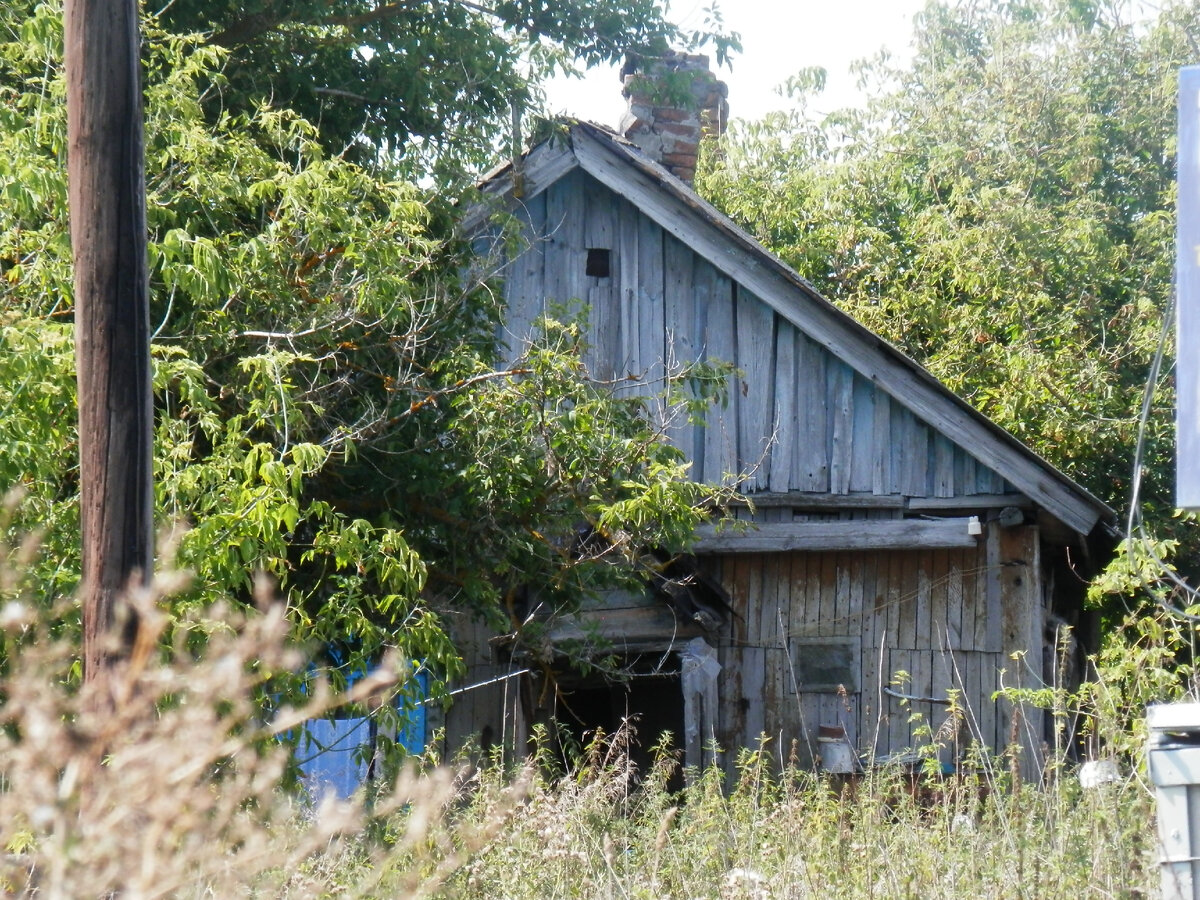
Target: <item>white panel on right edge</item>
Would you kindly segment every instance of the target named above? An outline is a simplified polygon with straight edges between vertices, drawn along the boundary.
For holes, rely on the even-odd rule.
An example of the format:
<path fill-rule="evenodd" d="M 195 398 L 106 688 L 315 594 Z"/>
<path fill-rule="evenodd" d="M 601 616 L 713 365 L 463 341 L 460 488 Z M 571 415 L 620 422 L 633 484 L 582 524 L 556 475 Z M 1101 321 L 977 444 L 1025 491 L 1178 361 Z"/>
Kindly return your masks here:
<path fill-rule="evenodd" d="M 1200 65 L 1180 69 L 1178 108 L 1178 195 L 1176 284 L 1177 288 L 1177 359 L 1176 368 L 1177 400 L 1177 507 L 1200 510 Z"/>

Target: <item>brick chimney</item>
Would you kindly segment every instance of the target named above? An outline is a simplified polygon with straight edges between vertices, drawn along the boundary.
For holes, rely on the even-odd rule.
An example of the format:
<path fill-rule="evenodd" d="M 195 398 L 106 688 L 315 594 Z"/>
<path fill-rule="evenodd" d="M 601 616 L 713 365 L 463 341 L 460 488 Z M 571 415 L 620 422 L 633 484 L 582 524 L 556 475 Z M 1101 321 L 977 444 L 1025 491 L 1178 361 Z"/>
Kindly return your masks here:
<path fill-rule="evenodd" d="M 664 57 L 649 59 L 628 58 L 622 71 L 623 93 L 629 104 L 620 124 L 620 133 L 645 153 L 687 184 L 693 184 L 700 144 L 704 138 L 721 136 L 728 118 L 727 86 L 711 72 L 708 56 L 670 51 Z"/>

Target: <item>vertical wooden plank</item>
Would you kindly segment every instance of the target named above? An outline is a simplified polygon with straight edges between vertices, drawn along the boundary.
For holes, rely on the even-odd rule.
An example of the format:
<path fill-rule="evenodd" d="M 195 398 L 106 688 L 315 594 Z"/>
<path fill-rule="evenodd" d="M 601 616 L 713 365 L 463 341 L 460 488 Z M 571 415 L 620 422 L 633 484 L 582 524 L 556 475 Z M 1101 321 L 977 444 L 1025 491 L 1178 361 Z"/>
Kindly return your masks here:
<path fill-rule="evenodd" d="M 827 401 L 831 414 L 830 471 L 830 492 L 837 494 L 847 494 L 850 489 L 853 454 L 853 432 L 854 420 L 853 399 L 854 373 L 843 361 L 831 359 L 828 364 L 828 392 Z"/>
<path fill-rule="evenodd" d="M 875 416 L 874 400 L 876 392 L 872 384 L 855 373 L 853 376 L 853 395 L 852 399 L 853 417 L 852 455 L 849 488 L 851 492 L 873 492 L 875 481 L 874 467 L 876 448 L 876 440 L 873 432 Z"/>
<path fill-rule="evenodd" d="M 755 747 L 759 738 L 766 730 L 766 723 L 764 715 L 764 700 L 767 696 L 765 686 L 766 661 L 767 651 L 758 646 L 746 646 L 742 652 L 742 696 L 745 702 L 745 718 L 742 732 L 736 747 L 725 748 L 736 754 L 738 747 Z"/>
<path fill-rule="evenodd" d="M 769 490 L 784 493 L 793 487 L 792 477 L 795 446 L 801 439 L 797 417 L 796 340 L 794 326 L 776 316 L 774 387 L 774 413 L 772 427 L 773 442 L 770 453 Z"/>
<path fill-rule="evenodd" d="M 886 752 L 896 753 L 912 746 L 910 722 L 912 707 L 893 696 L 888 696 L 888 744 Z M 899 693 L 913 693 L 911 651 L 894 647 L 889 654 L 890 665 L 885 682 Z M 900 673 L 906 673 L 909 678 L 901 678 Z"/>
<path fill-rule="evenodd" d="M 545 294 L 544 272 L 546 241 L 546 196 L 544 192 L 523 206 L 517 214 L 522 221 L 521 233 L 518 239 L 519 255 L 508 263 L 504 270 L 505 283 L 504 287 L 506 313 L 501 326 L 501 339 L 507 349 L 503 359 L 510 364 L 522 355 L 529 339 L 533 323 L 542 314 Z"/>
<path fill-rule="evenodd" d="M 863 617 L 861 663 L 859 750 L 873 750 L 876 737 L 876 726 L 881 708 L 878 682 L 880 667 L 880 645 L 879 632 L 880 612 L 884 605 L 885 585 L 879 582 L 880 554 L 859 554 L 863 588 Z M 882 567 L 886 573 L 886 561 Z"/>
<path fill-rule="evenodd" d="M 917 560 L 917 592 L 914 621 L 914 648 L 929 652 L 936 645 L 933 636 L 931 624 L 933 570 L 932 551 L 923 551 L 916 554 Z"/>
<path fill-rule="evenodd" d="M 980 717 L 980 725 L 981 737 L 986 746 L 995 752 L 1001 752 L 1007 742 L 1007 734 L 997 701 L 992 699 L 999 686 L 999 671 L 1003 663 L 999 653 L 979 653 L 980 688 L 979 692 L 981 708 Z"/>
<path fill-rule="evenodd" d="M 758 614 L 759 626 L 759 641 L 764 648 L 779 647 L 780 629 L 780 617 L 786 619 L 790 606 L 791 574 L 791 555 L 782 553 L 762 555 L 764 579 L 763 598 Z"/>
<path fill-rule="evenodd" d="M 745 644 L 756 645 L 761 644 L 761 618 L 764 596 L 764 572 L 768 558 L 767 554 L 738 554 L 741 558 L 742 577 L 746 592 L 746 600 L 743 611 L 743 631 L 740 638 Z"/>
<path fill-rule="evenodd" d="M 930 618 L 933 643 L 932 650 L 931 697 L 946 698 L 955 684 L 955 657 L 957 646 L 957 625 L 951 626 L 950 621 L 953 616 L 949 606 L 951 567 L 950 553 L 943 549 L 932 553 L 931 613 Z M 942 759 L 948 762 L 955 758 L 957 747 L 954 734 L 942 734 L 939 739 L 943 748 Z M 934 727 L 940 729 L 948 718 L 946 708 L 939 708 Z"/>
<path fill-rule="evenodd" d="M 888 560 L 887 630 L 885 636 L 888 647 L 900 648 L 900 622 L 905 604 L 904 560 L 907 555 L 902 551 L 891 551 L 887 554 Z"/>
<path fill-rule="evenodd" d="M 933 497 L 954 497 L 955 489 L 955 446 L 950 440 L 940 433 L 935 433 L 933 439 L 933 466 L 932 481 Z"/>
<path fill-rule="evenodd" d="M 764 555 L 765 569 L 764 601 L 759 616 L 760 642 L 764 651 L 764 733 L 776 736 L 783 727 L 782 711 L 793 695 L 784 670 L 786 652 L 781 648 L 786 635 L 781 629 L 781 622 L 786 622 L 790 611 L 790 598 L 792 586 L 791 554 Z"/>
<path fill-rule="evenodd" d="M 955 479 L 955 492 L 959 495 L 971 495 L 976 493 L 976 460 L 959 446 L 956 450 L 955 457 L 956 470 Z"/>
<path fill-rule="evenodd" d="M 641 318 L 639 285 L 642 275 L 639 257 L 639 244 L 638 211 L 629 203 L 622 199 L 617 203 L 616 248 L 614 254 L 618 283 L 617 294 L 620 343 L 617 351 L 616 374 L 619 378 L 634 378 L 623 388 L 631 393 L 646 395 L 651 391 L 642 377 L 650 363 L 642 358 Z"/>
<path fill-rule="evenodd" d="M 902 558 L 902 573 L 898 614 L 897 637 L 897 647 L 908 650 L 916 649 L 916 629 L 918 598 L 918 563 L 916 551 L 902 551 L 896 554 Z"/>
<path fill-rule="evenodd" d="M 955 549 L 945 552 L 945 599 L 944 604 L 945 626 L 947 645 L 956 652 L 963 650 L 963 613 L 964 601 L 963 562 L 964 551 Z"/>
<path fill-rule="evenodd" d="M 892 466 L 898 474 L 900 492 L 908 496 L 925 496 L 927 492 L 929 445 L 929 429 L 907 410 L 893 403 L 891 424 L 893 435 Z"/>
<path fill-rule="evenodd" d="M 573 195 L 570 187 L 578 181 L 569 175 L 552 184 L 545 192 L 546 207 L 544 255 L 545 304 L 565 305 L 570 298 L 568 271 L 571 261 L 570 235 L 573 225 L 573 212 L 578 206 L 572 203 Z"/>
<path fill-rule="evenodd" d="M 874 388 L 872 432 L 873 461 L 872 466 L 872 492 L 878 495 L 898 493 L 899 488 L 892 465 L 892 448 L 893 442 L 891 398 L 881 390 Z"/>
<path fill-rule="evenodd" d="M 932 551 L 929 555 L 930 563 L 929 618 L 931 647 L 935 649 L 945 649 L 952 646 L 949 633 L 948 591 L 950 576 L 949 552 L 945 549 Z"/>
<path fill-rule="evenodd" d="M 618 300 L 615 295 L 620 285 L 619 267 L 621 254 L 616 253 L 617 196 L 592 178 L 585 178 L 583 191 L 584 210 L 581 257 L 584 268 L 584 283 L 588 305 L 589 344 L 585 358 L 585 363 L 594 376 L 607 380 L 613 379 L 620 361 L 621 325 Z M 607 277 L 588 276 L 586 268 L 588 253 L 593 250 L 609 250 L 610 273 Z"/>
<path fill-rule="evenodd" d="M 814 492 L 825 492 L 829 490 L 828 440 L 826 389 L 826 365 L 827 355 L 822 348 L 797 331 L 796 338 L 797 430 L 792 462 L 793 470 L 791 481 L 793 489 Z"/>
<path fill-rule="evenodd" d="M 818 634 L 825 636 L 836 634 L 837 604 L 837 595 L 838 591 L 836 554 L 832 552 L 821 553 L 820 602 Z"/>
<path fill-rule="evenodd" d="M 741 490 L 748 492 L 768 489 L 772 481 L 771 473 L 773 421 L 777 405 L 776 389 L 788 393 L 793 390 L 790 378 L 777 384 L 774 325 L 776 318 L 774 311 L 761 299 L 738 285 L 734 285 L 734 299 L 736 310 L 736 364 L 742 373 L 735 390 L 738 405 L 737 464 L 739 471 L 751 474 L 741 483 Z"/>
<path fill-rule="evenodd" d="M 865 555 L 845 553 L 842 557 L 849 579 L 844 628 L 844 633 L 853 638 L 856 645 L 858 658 L 857 686 L 847 685 L 848 695 L 844 700 L 847 732 L 853 746 L 858 747 L 858 737 L 863 733 L 860 718 L 862 710 L 862 697 L 866 695 L 863 682 L 864 655 L 869 652 L 864 639 L 865 624 L 869 608 L 873 613 L 873 602 L 869 607 L 865 594 L 866 589 L 864 567 Z"/>
<path fill-rule="evenodd" d="M 1038 554 L 1039 544 L 1036 526 L 1021 526 L 1010 528 L 996 527 L 1001 566 L 999 577 L 1002 608 L 1002 652 L 1008 671 L 1005 683 L 1010 686 L 1041 687 L 1044 682 L 1043 661 L 1043 615 Z M 1022 750 L 1023 774 L 1028 780 L 1040 776 L 1041 762 L 1040 758 L 1044 727 L 1042 712 L 1027 705 L 1020 710 L 1021 719 L 1016 736 Z"/>
<path fill-rule="evenodd" d="M 983 649 L 990 652 L 1002 651 L 1003 604 L 1002 595 L 1001 571 L 1000 526 L 995 520 L 985 524 L 986 542 L 985 599 L 985 625 Z"/>
<path fill-rule="evenodd" d="M 961 649 L 968 650 L 976 649 L 975 639 L 976 617 L 976 592 L 975 587 L 977 579 L 975 570 L 977 566 L 978 549 L 963 549 L 959 554 L 961 580 L 960 627 Z"/>
<path fill-rule="evenodd" d="M 834 604 L 829 624 L 829 633 L 833 635 L 847 635 L 852 633 L 849 620 L 850 608 L 851 574 L 846 562 L 847 553 L 839 552 L 835 554 L 828 554 L 833 557 L 834 575 Z"/>
<path fill-rule="evenodd" d="M 694 272 L 694 287 L 697 303 L 697 331 L 702 337 L 704 359 L 732 364 L 736 362 L 733 286 L 729 278 L 704 260 L 696 258 Z M 711 483 L 730 483 L 737 478 L 737 453 L 738 408 L 741 397 L 734 377 L 726 380 L 727 398 L 707 409 L 702 444 L 697 443 L 697 455 L 703 452 L 703 479 Z"/>
<path fill-rule="evenodd" d="M 975 618 L 974 648 L 982 652 L 988 649 L 988 557 L 986 532 L 974 553 L 973 586 Z"/>
<path fill-rule="evenodd" d="M 664 358 L 668 371 L 675 372 L 696 362 L 701 353 L 700 336 L 695 333 L 695 302 L 693 284 L 693 252 L 671 235 L 663 235 L 664 259 Z M 696 459 L 696 428 L 687 421 L 685 412 L 678 408 L 672 411 L 672 422 L 667 431 L 668 438 L 694 463 L 689 476 L 697 481 L 704 481 L 703 458 Z"/>
<path fill-rule="evenodd" d="M 718 740 L 722 747 L 731 748 L 740 746 L 741 736 L 744 730 L 746 705 L 743 701 L 745 694 L 743 679 L 743 648 L 735 644 L 722 643 L 718 648 L 718 661 L 722 667 L 719 679 L 720 701 L 718 705 Z"/>
<path fill-rule="evenodd" d="M 637 320 L 638 358 L 643 381 L 650 394 L 659 394 L 664 388 L 666 349 L 666 328 L 664 315 L 665 277 L 663 232 L 659 226 L 636 211 L 637 278 L 633 286 L 637 293 Z"/>

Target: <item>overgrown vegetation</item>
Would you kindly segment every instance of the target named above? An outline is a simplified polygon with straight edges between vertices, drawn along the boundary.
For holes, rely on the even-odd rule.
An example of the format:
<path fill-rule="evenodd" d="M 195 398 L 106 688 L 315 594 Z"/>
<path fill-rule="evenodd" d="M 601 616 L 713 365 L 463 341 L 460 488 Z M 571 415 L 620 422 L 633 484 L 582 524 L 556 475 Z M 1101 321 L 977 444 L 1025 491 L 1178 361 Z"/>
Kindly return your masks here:
<path fill-rule="evenodd" d="M 1 678 L 0 753 L 0 887 L 9 897 L 197 897 L 201 896 L 494 898 L 625 897 L 799 898 L 1130 897 L 1151 895 L 1157 880 L 1150 796 L 1135 772 L 1087 792 L 1062 771 L 1044 787 L 1010 782 L 1005 761 L 949 779 L 880 769 L 850 782 L 772 766 L 776 747 L 742 754 L 734 781 L 724 782 L 719 767 L 696 773 L 682 794 L 666 791 L 675 758 L 665 746 L 649 771 L 635 771 L 624 751 L 629 734 L 596 739 L 566 767 L 549 752 L 516 770 L 500 761 L 409 771 L 371 793 L 344 802 L 287 789 L 289 753 L 277 737 L 301 720 L 386 687 L 396 668 L 356 687 L 352 697 L 321 689 L 301 706 L 285 704 L 264 722 L 261 703 L 274 675 L 300 665 L 281 606 L 260 593 L 261 612 L 210 611 L 227 624 L 198 658 L 181 645 L 158 652 L 166 619 L 156 606 L 157 591 L 181 587 L 175 577 L 135 600 L 143 630 L 130 664 L 116 671 L 104 695 L 70 687 L 74 643 L 49 636 L 31 604 L 11 600 L 0 612 L 0 622 L 12 648 L 9 672 Z"/>
<path fill-rule="evenodd" d="M 550 585 L 564 604 L 617 578 L 636 578 L 645 546 L 681 547 L 715 497 L 692 483 L 646 402 L 589 378 L 580 331 L 566 313 L 524 336 L 506 369 L 495 346 L 500 310 L 494 287 L 453 235 L 450 203 L 398 176 L 457 173 L 495 139 L 510 100 L 527 101 L 536 73 L 521 71 L 517 49 L 543 46 L 536 68 L 611 57 L 668 36 L 655 4 L 569 5 L 557 20 L 519 4 L 380 5 L 390 12 L 355 32 L 358 4 L 167 5 L 172 21 L 147 24 L 147 155 L 158 424 L 156 470 L 160 522 L 186 521 L 168 555 L 191 573 L 136 598 L 141 638 L 103 696 L 77 682 L 77 517 L 60 11 L 55 3 L 12 3 L 0 10 L 0 482 L 14 500 L 0 528 L 7 563 L 0 565 L 0 888 L 17 896 L 785 897 L 1143 896 L 1154 891 L 1149 793 L 1137 772 L 1142 705 L 1192 687 L 1195 623 L 1140 609 L 1108 634 L 1096 679 L 1074 695 L 1049 686 L 1025 694 L 1068 720 L 1085 714 L 1093 749 L 1116 757 L 1124 779 L 1083 793 L 1060 755 L 1045 786 L 1012 784 L 1003 758 L 953 780 L 877 771 L 850 787 L 770 765 L 787 747 L 745 756 L 735 784 L 701 771 L 682 795 L 666 792 L 670 752 L 649 772 L 634 773 L 618 742 L 599 742 L 565 769 L 547 755 L 520 771 L 503 762 L 406 774 L 347 805 L 305 796 L 295 786 L 285 735 L 297 722 L 402 686 L 418 660 L 446 676 L 459 664 L 437 612 L 448 605 L 505 619 L 505 599 L 523 583 Z M 999 1 L 927 10 L 912 71 L 863 70 L 896 86 L 865 112 L 747 124 L 703 183 L 708 194 L 855 316 L 914 355 L 981 409 L 1117 505 L 1127 498 L 1143 387 L 1170 292 L 1172 71 L 1200 41 L 1195 5 L 1171 4 L 1145 29 L 1122 23 L 1119 3 Z M 377 94 L 334 109 L 330 100 L 386 74 L 424 84 L 437 58 L 405 69 L 359 52 L 373 41 L 396 57 L 401 36 L 424 53 L 468 52 L 466 109 L 450 80 L 426 110 L 388 105 Z M 1151 409 L 1146 478 L 1152 525 L 1165 526 L 1167 393 Z M 334 643 L 353 669 L 387 658 L 380 675 L 339 696 L 307 660 Z M 720 369 L 676 372 L 665 402 L 681 414 L 719 393 Z M 263 30 L 244 39 L 178 35 L 172 27 L 244 28 L 257 14 Z M 297 47 L 325 59 L 321 83 L 295 83 Z M 1106 581 L 1110 597 L 1162 572 L 1136 557 L 1128 562 L 1136 578 Z M 314 123 L 272 99 L 343 114 Z M 590 553 L 576 553 L 581 525 L 603 536 Z M 448 13 L 453 29 L 399 33 Z M 793 84 L 799 99 L 819 78 L 811 73 Z"/>
<path fill-rule="evenodd" d="M 448 608 L 491 617 L 499 628 L 512 627 L 501 602 L 518 584 L 555 584 L 557 600 L 569 605 L 594 586 L 636 577 L 640 547 L 677 548 L 707 512 L 714 491 L 687 482 L 685 465 L 644 406 L 655 398 L 614 392 L 588 375 L 581 335 L 568 316 L 512 338 L 514 365 L 503 366 L 496 340 L 500 311 L 486 254 L 472 256 L 455 235 L 447 199 L 324 152 L 318 128 L 289 110 L 254 104 L 212 118 L 204 111 L 225 89 L 227 54 L 196 36 L 176 36 L 151 19 L 146 25 L 147 179 L 156 418 L 155 477 L 158 521 L 164 529 L 183 522 L 176 563 L 194 573 L 188 588 L 169 601 L 174 621 L 198 642 L 223 625 L 204 614 L 216 602 L 248 604 L 254 572 L 268 573 L 277 585 L 298 640 L 336 646 L 346 673 L 367 669 L 387 648 L 424 663 L 438 679 L 454 674 L 459 662 L 438 614 Z M 78 612 L 59 602 L 73 592 L 79 576 L 70 250 L 66 225 L 61 9 L 46 3 L 0 10 L 0 488 L 22 487 L 24 498 L 6 526 L 13 535 L 36 527 L 47 550 L 24 575 L 28 588 L 46 607 L 64 610 L 61 629 L 75 628 Z M 689 402 L 711 396 L 724 373 L 698 366 L 677 371 L 660 387 L 686 416 Z M 613 536 L 611 552 L 582 559 L 570 552 L 580 527 Z"/>

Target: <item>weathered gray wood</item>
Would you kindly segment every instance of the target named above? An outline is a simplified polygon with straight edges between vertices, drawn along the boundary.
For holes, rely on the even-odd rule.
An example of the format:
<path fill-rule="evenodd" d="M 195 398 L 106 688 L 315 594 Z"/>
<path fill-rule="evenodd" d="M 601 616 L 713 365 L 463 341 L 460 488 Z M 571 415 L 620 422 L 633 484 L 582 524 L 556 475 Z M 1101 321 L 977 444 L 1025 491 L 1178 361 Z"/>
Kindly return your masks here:
<path fill-rule="evenodd" d="M 460 223 L 459 228 L 463 234 L 470 235 L 486 225 L 498 213 L 511 211 L 540 197 L 548 187 L 579 166 L 578 160 L 570 147 L 564 143 L 554 144 L 548 142 L 540 145 L 527 155 L 524 162 L 524 190 L 519 198 L 513 196 L 510 165 L 506 164 L 484 178 L 481 189 L 482 201 L 472 206 Z"/>
<path fill-rule="evenodd" d="M 693 269 L 694 255 L 690 249 L 672 237 L 664 236 L 664 299 L 665 359 L 668 370 L 672 372 L 695 363 L 702 355 L 701 335 L 696 333 Z M 696 428 L 686 421 L 686 414 L 677 408 L 668 435 L 673 443 L 682 450 L 694 464 L 689 476 L 698 481 L 704 481 L 702 456 L 697 458 Z"/>
<path fill-rule="evenodd" d="M 854 421 L 853 396 L 854 373 L 849 367 L 839 361 L 831 361 L 827 364 L 828 382 L 828 401 L 831 423 L 830 448 L 830 491 L 835 494 L 847 494 L 850 489 L 853 454 Z"/>
<path fill-rule="evenodd" d="M 874 492 L 875 482 L 874 466 L 875 462 L 876 438 L 874 431 L 876 391 L 874 387 L 858 376 L 854 374 L 853 397 L 853 427 L 852 460 L 849 488 L 851 492 Z"/>
<path fill-rule="evenodd" d="M 667 348 L 664 312 L 665 283 L 663 233 L 660 227 L 639 213 L 637 217 L 637 277 L 635 287 L 637 291 L 638 342 L 640 371 L 651 394 L 660 394 L 665 388 L 663 381 L 666 374 L 665 364 Z"/>
<path fill-rule="evenodd" d="M 901 573 L 899 615 L 897 626 L 896 647 L 906 650 L 923 649 L 918 647 L 916 634 L 917 608 L 919 600 L 918 579 L 918 555 L 914 553 L 904 553 L 901 559 Z"/>
<path fill-rule="evenodd" d="M 736 363 L 735 330 L 735 313 L 732 284 L 727 276 L 697 258 L 694 272 L 697 309 L 697 331 L 703 336 L 704 356 L 707 361 Z M 703 434 L 703 479 L 711 483 L 734 483 L 738 473 L 737 431 L 739 418 L 738 409 L 741 399 L 734 377 L 726 381 L 727 399 L 708 407 Z"/>
<path fill-rule="evenodd" d="M 976 466 L 974 458 L 960 447 L 955 447 L 955 493 L 962 495 L 970 495 L 976 493 Z"/>
<path fill-rule="evenodd" d="M 819 558 L 821 562 L 820 579 L 820 604 L 818 613 L 817 630 L 817 635 L 831 635 L 836 633 L 837 621 L 837 577 L 836 554 L 830 552 L 822 554 Z"/>
<path fill-rule="evenodd" d="M 932 635 L 932 582 L 935 575 L 932 569 L 932 552 L 920 552 L 917 556 L 917 593 L 915 607 L 914 649 L 931 651 L 935 644 Z"/>
<path fill-rule="evenodd" d="M 927 493 L 929 446 L 929 430 L 914 417 L 910 411 L 892 404 L 893 446 L 893 467 L 899 474 L 899 488 L 902 493 L 911 497 L 924 497 Z"/>
<path fill-rule="evenodd" d="M 582 245 L 582 217 L 583 205 L 581 199 L 583 176 L 578 172 L 574 172 L 553 184 L 547 189 L 545 230 L 544 273 L 546 303 L 561 310 L 573 312 L 579 310 L 579 301 L 585 298 L 584 256 Z"/>
<path fill-rule="evenodd" d="M 649 643 L 668 645 L 701 635 L 702 631 L 696 623 L 678 618 L 666 604 L 650 607 L 638 607 L 588 611 L 556 621 L 549 630 L 549 637 L 552 642 L 583 641 L 596 637 L 612 643 L 614 650 L 629 645 L 645 645 Z"/>
<path fill-rule="evenodd" d="M 742 373 L 735 390 L 738 396 L 738 466 L 741 471 L 749 474 L 739 488 L 748 493 L 770 487 L 773 448 L 769 445 L 774 431 L 773 421 L 777 404 L 776 393 L 777 386 L 775 356 L 774 311 L 758 297 L 734 284 L 736 311 L 736 363 Z M 779 390 L 791 391 L 792 387 L 789 379 L 778 384 Z"/>
<path fill-rule="evenodd" d="M 620 350 L 622 340 L 618 293 L 621 282 L 620 273 L 621 259 L 616 247 L 617 203 L 625 202 L 593 179 L 585 179 L 582 199 L 584 207 L 582 227 L 581 260 L 584 266 L 584 283 L 588 302 L 589 344 L 585 360 L 593 376 L 605 380 L 612 380 L 616 374 L 621 355 Z M 586 271 L 587 253 L 593 250 L 609 250 L 610 275 L 606 277 L 587 276 Z"/>
<path fill-rule="evenodd" d="M 902 511 L 907 505 L 905 498 L 901 496 L 879 496 L 867 493 L 839 495 L 798 491 L 784 492 L 757 492 L 747 498 L 757 509 L 765 509 L 775 507 L 790 507 L 797 510 L 839 510 L 852 509 L 863 510 Z"/>
<path fill-rule="evenodd" d="M 522 225 L 520 237 L 521 251 L 504 269 L 506 311 L 501 337 L 508 349 L 505 358 L 510 364 L 522 355 L 530 338 L 534 323 L 544 312 L 544 302 L 546 294 L 544 276 L 546 237 L 546 199 L 544 193 L 526 202 L 517 213 Z"/>
<path fill-rule="evenodd" d="M 795 329 L 791 323 L 778 319 L 776 329 L 773 379 L 774 385 L 774 411 L 771 438 L 769 487 L 772 492 L 786 493 L 792 485 L 793 461 L 798 435 L 796 367 L 795 352 Z"/>
<path fill-rule="evenodd" d="M 955 447 L 945 436 L 935 433 L 933 441 L 933 455 L 932 492 L 934 497 L 952 497 L 955 493 Z"/>
<path fill-rule="evenodd" d="M 945 554 L 944 571 L 944 597 L 941 601 L 944 618 L 946 645 L 951 650 L 957 651 L 963 648 L 962 635 L 963 598 L 962 550 L 950 550 Z"/>
<path fill-rule="evenodd" d="M 601 141 L 579 130 L 573 142 L 581 165 L 602 182 L 631 201 L 665 229 L 687 242 L 695 251 L 762 298 L 834 354 L 958 444 L 971 448 L 973 453 L 1082 534 L 1088 533 L 1100 516 L 1111 516 L 1111 510 L 1058 472 L 1053 471 L 1018 442 L 946 390 L 933 377 L 817 295 L 815 291 L 728 220 L 696 198 L 664 188 L 664 183 L 640 167 L 635 157 L 618 145 Z"/>
<path fill-rule="evenodd" d="M 761 647 L 744 647 L 742 654 L 742 697 L 747 703 L 739 747 L 755 747 L 760 735 L 764 733 L 766 726 L 764 707 L 767 659 L 770 654 Z"/>
<path fill-rule="evenodd" d="M 647 395 L 652 391 L 644 378 L 651 361 L 644 361 L 642 353 L 641 315 L 639 286 L 644 274 L 641 269 L 639 255 L 639 221 L 643 218 L 627 201 L 621 200 L 617 207 L 616 261 L 617 271 L 617 301 L 619 309 L 620 339 L 616 369 L 617 376 L 631 380 L 622 389 L 640 395 Z"/>
<path fill-rule="evenodd" d="M 910 511 L 935 511 L 975 509 L 979 510 L 996 509 L 1012 506 L 1024 509 L 1033 509 L 1033 503 L 1029 498 L 1019 494 L 973 494 L 971 495 L 948 498 L 910 498 L 905 505 Z"/>
<path fill-rule="evenodd" d="M 694 551 L 702 553 L 722 552 L 731 553 L 846 550 L 880 550 L 884 549 L 974 547 L 977 539 L 968 534 L 968 518 L 929 520 L 908 519 L 876 520 L 867 523 L 856 521 L 798 521 L 778 523 L 764 523 L 740 533 L 731 528 L 718 531 L 715 526 L 705 525 L 698 528 Z"/>
<path fill-rule="evenodd" d="M 986 587 L 985 602 L 986 613 L 983 649 L 990 652 L 1002 651 L 1003 603 L 1003 592 L 1001 578 L 1000 528 L 997 522 L 990 522 L 985 525 L 986 539 L 986 557 L 985 580 Z"/>
<path fill-rule="evenodd" d="M 803 491 L 828 492 L 830 488 L 829 477 L 826 386 L 826 353 L 797 330 L 796 339 L 797 430 L 791 439 L 795 441 L 793 449 L 791 487 Z"/>
<path fill-rule="evenodd" d="M 1039 545 L 1036 526 L 997 529 L 1001 563 L 1000 584 L 1003 601 L 1002 651 L 1008 671 L 1005 680 L 1008 686 L 1032 688 L 1045 687 L 1042 652 L 1044 616 L 1041 600 Z M 1041 777 L 1041 747 L 1043 732 L 1043 712 L 1030 705 L 1023 705 L 1019 709 L 1007 711 L 1020 717 L 1015 729 L 1015 737 L 1021 748 L 1023 778 L 1030 779 Z"/>
<path fill-rule="evenodd" d="M 976 572 L 979 549 L 962 551 L 960 557 L 959 579 L 960 613 L 960 650 L 976 650 L 976 615 L 977 599 L 975 587 L 977 580 Z"/>

